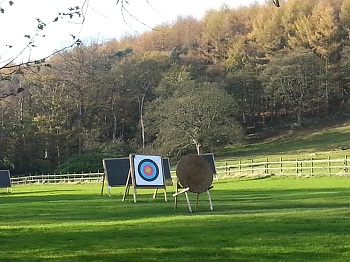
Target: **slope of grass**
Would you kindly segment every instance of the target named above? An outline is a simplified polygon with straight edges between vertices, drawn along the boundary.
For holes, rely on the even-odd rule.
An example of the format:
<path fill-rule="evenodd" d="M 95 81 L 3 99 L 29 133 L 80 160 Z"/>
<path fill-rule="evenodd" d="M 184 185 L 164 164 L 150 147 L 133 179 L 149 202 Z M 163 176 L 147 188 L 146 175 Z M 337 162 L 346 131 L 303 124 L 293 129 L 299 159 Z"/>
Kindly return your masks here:
<path fill-rule="evenodd" d="M 284 133 L 272 138 L 256 143 L 238 146 L 228 147 L 215 154 L 222 160 L 233 160 L 249 158 L 260 159 L 268 157 L 272 159 L 282 158 L 285 159 L 309 159 L 310 157 L 324 159 L 328 157 L 342 157 L 350 153 L 350 122 L 345 123 L 337 126 L 320 129 L 292 130 Z"/>
<path fill-rule="evenodd" d="M 210 212 L 206 195 L 201 193 L 198 209 L 192 214 L 188 212 L 184 195 L 180 196 L 177 210 L 173 210 L 172 187 L 168 188 L 169 202 L 165 202 L 161 193 L 155 201 L 151 199 L 152 190 L 139 190 L 138 202 L 133 204 L 131 195 L 125 202 L 120 201 L 125 188 L 112 188 L 113 197 L 100 196 L 101 185 L 96 184 L 74 185 L 46 185 L 16 186 L 10 195 L 0 190 L 0 236 L 1 242 L 0 261 L 200 261 L 348 261 L 350 254 L 350 214 L 349 210 L 350 194 L 350 179 L 344 178 L 292 179 L 270 179 L 256 180 L 228 180 L 216 183 L 211 193 L 215 210 Z M 190 194 L 192 204 L 195 196 Z"/>

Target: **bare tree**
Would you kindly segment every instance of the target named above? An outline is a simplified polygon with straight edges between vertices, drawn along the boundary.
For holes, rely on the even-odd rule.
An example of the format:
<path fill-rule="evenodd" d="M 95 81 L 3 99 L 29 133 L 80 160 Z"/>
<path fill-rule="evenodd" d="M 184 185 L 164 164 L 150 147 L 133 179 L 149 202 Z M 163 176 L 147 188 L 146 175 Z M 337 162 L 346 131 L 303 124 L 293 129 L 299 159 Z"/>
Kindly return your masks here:
<path fill-rule="evenodd" d="M 59 52 L 72 47 L 78 44 L 81 42 L 76 35 L 71 34 L 72 39 L 67 45 L 61 48 L 39 58 L 31 58 L 30 54 L 37 46 L 37 42 L 41 39 L 45 38 L 47 30 L 51 25 L 57 23 L 61 20 L 68 20 L 82 25 L 85 20 L 85 12 L 86 8 L 84 7 L 88 2 L 88 0 L 84 0 L 81 6 L 67 7 L 66 11 L 58 11 L 57 16 L 50 18 L 50 21 L 45 21 L 40 18 L 35 18 L 36 26 L 22 36 L 25 41 L 17 41 L 11 42 L 11 39 L 4 39 L 10 43 L 0 43 L 2 50 L 0 54 L 0 80 L 7 79 L 14 74 L 22 74 L 24 70 L 36 68 L 45 64 L 46 59 Z M 12 1 L 4 1 L 0 2 L 0 17 L 8 12 L 10 12 L 14 5 L 16 5 L 16 0 Z M 29 54 L 27 58 L 23 57 L 27 54 Z M 10 21 L 3 21 L 8 22 L 10 27 Z M 24 23 L 28 22 L 30 21 L 24 21 Z"/>

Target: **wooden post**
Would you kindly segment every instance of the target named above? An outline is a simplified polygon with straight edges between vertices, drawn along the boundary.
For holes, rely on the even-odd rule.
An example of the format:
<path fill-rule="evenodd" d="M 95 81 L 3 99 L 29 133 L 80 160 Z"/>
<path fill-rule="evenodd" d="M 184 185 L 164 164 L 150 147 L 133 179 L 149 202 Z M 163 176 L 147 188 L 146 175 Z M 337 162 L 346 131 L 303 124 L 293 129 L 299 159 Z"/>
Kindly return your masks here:
<path fill-rule="evenodd" d="M 239 168 L 240 174 L 242 172 L 241 167 L 241 160 L 239 160 Z"/>
<path fill-rule="evenodd" d="M 328 157 L 328 171 L 330 177 L 331 175 L 331 168 L 330 157 Z"/>
<path fill-rule="evenodd" d="M 314 172 L 314 165 L 313 158 L 311 158 L 311 176 L 313 176 Z"/>
<path fill-rule="evenodd" d="M 103 196 L 103 193 L 105 181 L 105 174 L 104 174 L 102 179 L 102 183 L 101 196 Z M 69 180 L 69 179 L 68 178 L 68 180 Z M 68 182 L 68 181 L 67 180 L 67 182 Z"/>
<path fill-rule="evenodd" d="M 126 195 L 129 194 L 130 183 L 131 175 L 131 169 L 129 169 L 129 171 L 126 182 L 125 189 L 123 196 L 122 201 L 125 201 Z"/>
<path fill-rule="evenodd" d="M 179 192 L 178 191 L 179 186 L 177 182 L 176 189 L 176 193 L 173 194 L 173 196 L 175 199 L 174 211 L 177 207 L 177 199 L 178 195 L 183 194 L 181 193 L 185 193 L 186 199 L 188 206 L 190 212 L 192 212 L 192 211 L 189 198 L 188 195 L 189 187 L 188 187 L 184 189 Z"/>
<path fill-rule="evenodd" d="M 268 168 L 269 164 L 268 165 L 269 160 L 270 159 L 266 158 L 265 169 L 265 174 L 268 174 L 269 172 Z"/>
<path fill-rule="evenodd" d="M 346 175 L 348 176 L 348 166 L 347 155 L 345 155 L 344 164 L 344 170 Z"/>
<path fill-rule="evenodd" d="M 253 163 L 254 165 L 253 160 L 252 158 L 251 160 L 251 172 L 253 175 L 254 171 L 253 170 L 254 166 Z"/>
<path fill-rule="evenodd" d="M 209 190 L 207 190 L 208 198 L 210 205 L 210 210 L 213 210 L 212 200 L 210 194 Z"/>
<path fill-rule="evenodd" d="M 192 211 L 189 199 L 188 194 L 188 193 L 189 192 L 185 191 L 186 200 L 188 205 L 189 210 L 192 214 Z"/>
<path fill-rule="evenodd" d="M 280 174 L 282 174 L 283 170 L 282 157 L 280 159 Z"/>

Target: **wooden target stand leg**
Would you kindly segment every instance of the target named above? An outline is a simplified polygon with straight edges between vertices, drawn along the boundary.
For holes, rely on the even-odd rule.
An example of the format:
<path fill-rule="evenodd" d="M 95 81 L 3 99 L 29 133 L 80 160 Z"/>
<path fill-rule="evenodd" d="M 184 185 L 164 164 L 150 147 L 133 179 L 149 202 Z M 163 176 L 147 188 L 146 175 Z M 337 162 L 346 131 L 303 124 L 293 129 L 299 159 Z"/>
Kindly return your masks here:
<path fill-rule="evenodd" d="M 208 188 L 207 192 L 210 205 L 210 209 L 212 212 L 213 208 L 212 201 L 210 193 Z"/>
<path fill-rule="evenodd" d="M 126 195 L 130 194 L 129 193 L 130 187 L 130 179 L 131 175 L 130 171 L 131 173 L 130 169 L 127 177 L 127 178 L 125 190 L 123 196 L 122 201 L 125 201 L 126 197 Z M 136 204 L 136 192 L 137 194 L 135 187 L 134 188 L 134 201 Z"/>
<path fill-rule="evenodd" d="M 211 198 L 210 191 L 208 191 L 214 187 L 212 186 L 206 191 L 207 193 L 209 202 L 209 206 L 211 211 L 213 210 L 212 200 Z M 200 193 L 196 193 L 196 210 L 198 206 L 199 194 Z"/>
<path fill-rule="evenodd" d="M 164 187 L 164 196 L 165 202 L 167 202 L 167 198 L 166 187 Z M 156 188 L 153 195 L 153 199 L 156 199 L 157 194 L 158 190 L 158 188 Z"/>
<path fill-rule="evenodd" d="M 189 187 L 184 189 L 179 192 L 178 191 L 179 186 L 177 183 L 176 188 L 176 193 L 173 194 L 173 196 L 175 199 L 174 211 L 177 207 L 177 201 L 178 195 L 183 194 L 181 193 L 185 193 L 186 199 L 188 206 L 190 212 L 192 212 L 192 210 L 190 202 L 188 195 Z"/>
<path fill-rule="evenodd" d="M 132 169 L 130 168 L 126 183 L 126 185 L 122 200 L 123 201 L 125 201 L 127 195 L 129 195 L 130 187 L 133 186 L 133 191 L 134 189 L 133 195 L 134 203 L 138 202 L 137 201 L 136 199 L 137 193 L 136 184 L 134 174 L 132 173 Z M 167 196 L 166 187 L 164 184 L 164 197 L 166 203 L 167 201 Z M 153 199 L 155 199 L 158 191 L 158 187 L 154 190 Z M 131 179 L 131 183 L 130 181 Z"/>
<path fill-rule="evenodd" d="M 178 195 L 185 193 L 186 200 L 188 205 L 189 211 L 192 212 L 192 210 L 189 198 L 188 196 L 189 188 L 185 188 L 179 192 L 178 189 L 182 187 L 177 183 L 176 184 L 176 193 L 173 194 L 174 199 L 175 197 L 174 210 L 176 210 L 177 206 L 178 199 Z M 212 212 L 213 208 L 211 196 L 209 190 L 214 187 L 211 186 L 207 191 L 209 203 L 210 205 L 210 209 Z M 197 209 L 198 205 L 199 193 L 196 193 L 196 204 L 195 209 Z"/>
<path fill-rule="evenodd" d="M 129 195 L 130 187 L 133 186 L 133 199 L 135 204 L 137 202 L 136 198 L 137 194 L 136 184 L 134 170 L 133 158 L 131 154 L 129 157 L 130 166 L 126 182 L 125 187 L 124 195 L 123 196 L 122 201 L 125 201 L 127 195 Z"/>
<path fill-rule="evenodd" d="M 101 196 L 103 196 L 104 188 L 106 181 L 106 174 L 104 174 L 102 180 Z M 107 187 L 108 192 L 108 196 L 111 197 L 111 188 L 112 188 L 109 184 Z"/>

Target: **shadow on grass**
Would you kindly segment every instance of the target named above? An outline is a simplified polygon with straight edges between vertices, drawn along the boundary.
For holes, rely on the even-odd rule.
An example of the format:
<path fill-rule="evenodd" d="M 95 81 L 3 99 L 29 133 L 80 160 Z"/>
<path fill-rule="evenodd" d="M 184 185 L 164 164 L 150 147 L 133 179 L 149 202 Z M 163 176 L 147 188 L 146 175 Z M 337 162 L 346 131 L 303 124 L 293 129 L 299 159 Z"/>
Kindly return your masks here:
<path fill-rule="evenodd" d="M 50 191 L 38 191 L 41 193 L 47 193 L 47 195 L 33 196 L 26 196 L 26 193 L 19 197 L 10 194 L 1 199 L 0 206 L 2 210 L 0 214 L 0 218 L 12 219 L 17 222 L 23 218 L 26 223 L 39 220 L 53 223 L 58 221 L 69 220 L 82 220 L 86 221 L 103 220 L 125 220 L 145 218 L 150 218 L 187 214 L 188 210 L 185 195 L 178 196 L 178 208 L 174 212 L 174 199 L 171 192 L 167 193 L 168 202 L 165 202 L 163 193 L 159 194 L 157 199 L 153 200 L 150 193 L 138 194 L 137 199 L 137 203 L 134 203 L 132 195 L 129 195 L 124 203 L 120 194 L 112 197 L 88 194 L 78 194 L 73 190 L 57 190 L 54 195 L 50 195 Z M 272 189 L 242 189 L 236 188 L 229 189 L 221 188 L 216 191 L 214 185 L 214 189 L 210 191 L 214 207 L 214 212 L 242 212 L 255 210 L 261 212 L 279 209 L 284 210 L 335 208 L 347 208 L 350 195 L 350 191 L 345 187 L 327 188 Z M 209 203 L 207 193 L 201 193 L 199 197 L 197 212 L 209 212 Z M 193 209 L 196 202 L 196 194 L 188 193 Z M 222 186 L 227 182 L 220 182 Z M 69 191 L 75 192 L 69 195 Z"/>
<path fill-rule="evenodd" d="M 26 261 L 97 261 L 239 261 L 342 261 L 342 253 L 335 247 L 348 239 L 349 230 L 345 221 L 333 223 L 328 219 L 314 217 L 306 219 L 297 217 L 259 216 L 248 217 L 220 215 L 206 217 L 202 216 L 178 217 L 172 221 L 139 221 L 134 224 L 124 225 L 101 225 L 92 223 L 79 227 L 58 227 L 47 230 L 40 228 L 34 230 L 19 228 L 6 232 L 2 232 L 2 238 L 8 236 L 2 245 L 3 250 L 0 254 L 0 258 L 5 257 L 4 250 L 8 250 L 6 258 L 13 262 L 25 249 Z"/>

